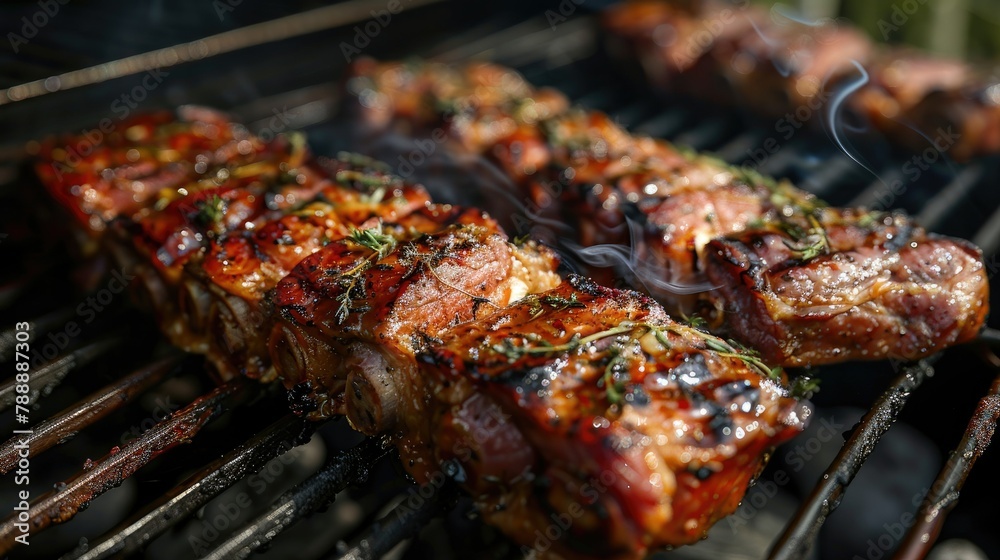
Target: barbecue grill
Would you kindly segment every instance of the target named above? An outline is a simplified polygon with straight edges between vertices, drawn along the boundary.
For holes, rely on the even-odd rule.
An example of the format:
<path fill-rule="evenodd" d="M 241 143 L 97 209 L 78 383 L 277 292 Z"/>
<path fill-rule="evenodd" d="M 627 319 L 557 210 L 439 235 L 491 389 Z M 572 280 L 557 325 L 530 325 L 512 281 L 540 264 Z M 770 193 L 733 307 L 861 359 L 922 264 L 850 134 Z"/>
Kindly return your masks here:
<path fill-rule="evenodd" d="M 446 480 L 419 489 L 408 485 L 391 462 L 388 442 L 359 436 L 337 420 L 314 425 L 290 415 L 282 391 L 242 379 L 215 385 L 198 360 L 167 349 L 150 325 L 104 280 L 69 274 L 71 258 L 54 248 L 42 255 L 19 252 L 21 231 L 0 228 L 7 269 L 0 295 L 4 328 L 29 320 L 33 348 L 42 353 L 31 372 L 31 434 L 16 434 L 0 448 L 0 503 L 8 516 L 0 525 L 0 548 L 13 557 L 109 558 L 113 556 L 242 558 L 255 554 L 322 558 L 521 557 L 523 553 L 493 530 L 478 524 L 469 505 Z M 515 68 L 534 84 L 556 86 L 582 105 L 608 112 L 629 129 L 718 154 L 730 163 L 749 164 L 774 124 L 689 99 L 663 99 L 617 75 L 602 46 L 590 6 L 509 6 L 495 10 L 452 6 L 441 0 L 414 0 L 384 23 L 372 14 L 387 9 L 382 0 L 357 0 L 282 17 L 233 2 L 215 3 L 219 22 L 164 37 L 129 37 L 141 31 L 128 12 L 90 10 L 54 15 L 1 76 L 0 107 L 8 132 L 0 148 L 0 177 L 6 222 L 13 225 L 26 204 L 44 208 L 19 165 L 35 138 L 57 131 L 83 129 L 134 104 L 137 111 L 192 102 L 226 109 L 261 135 L 305 129 L 316 154 L 358 148 L 359 139 L 337 113 L 338 79 L 354 53 L 395 58 L 416 55 L 450 61 L 484 58 Z M 721 521 L 707 541 L 666 554 L 684 558 L 733 557 L 807 558 L 838 537 L 834 512 L 842 500 L 864 505 L 866 496 L 848 491 L 855 474 L 875 485 L 891 477 L 867 460 L 885 451 L 876 445 L 898 418 L 917 429 L 930 446 L 926 454 L 903 452 L 904 470 L 941 461 L 939 473 L 917 483 L 930 490 L 901 513 L 888 508 L 871 540 L 852 552 L 861 557 L 921 558 L 936 546 L 973 546 L 992 557 L 1000 554 L 1000 544 L 990 524 L 1000 488 L 989 476 L 996 467 L 996 453 L 985 454 L 1000 410 L 1000 361 L 992 351 L 1000 342 L 997 331 L 988 329 L 979 341 L 918 363 L 853 364 L 822 369 L 823 390 L 814 398 L 821 415 L 844 405 L 866 410 L 858 423 L 835 434 L 807 433 L 778 451 L 760 481 L 777 482 L 793 473 L 787 450 L 806 450 L 808 467 L 795 479 L 807 479 L 794 506 L 773 497 L 765 483 L 750 493 L 732 522 Z M 763 173 L 785 177 L 832 203 L 904 208 L 930 230 L 970 239 L 983 249 L 993 284 L 1000 261 L 1000 193 L 991 187 L 1000 174 L 1000 161 L 985 158 L 963 166 L 941 159 L 912 181 L 902 177 L 903 156 L 868 136 L 833 121 L 826 134 L 801 130 L 759 165 Z M 12 475 L 18 468 L 18 440 L 29 439 L 32 509 L 46 521 L 31 529 L 31 547 L 15 546 L 17 515 Z M 73 27 L 118 34 L 139 54 L 107 63 L 96 32 L 66 33 Z M 26 428 L 15 422 L 15 382 L 10 374 L 0 389 L 0 411 L 7 431 Z M 442 201 L 466 203 L 462 190 L 436 185 L 430 164 L 414 169 Z M 17 328 L 0 332 L 0 358 L 10 366 Z M 888 187 L 896 178 L 907 181 L 902 193 Z M 93 314 L 79 310 L 94 297 Z M 168 18 L 153 12 L 138 19 Z M 785 487 L 778 498 L 796 495 Z"/>

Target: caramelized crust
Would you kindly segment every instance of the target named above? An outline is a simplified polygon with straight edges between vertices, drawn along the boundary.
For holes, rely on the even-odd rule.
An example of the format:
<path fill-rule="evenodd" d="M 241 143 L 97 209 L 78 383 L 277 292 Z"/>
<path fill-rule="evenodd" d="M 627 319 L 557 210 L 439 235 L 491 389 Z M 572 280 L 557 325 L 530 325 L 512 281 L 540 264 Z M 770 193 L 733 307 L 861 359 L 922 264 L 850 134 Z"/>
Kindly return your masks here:
<path fill-rule="evenodd" d="M 831 253 L 803 261 L 801 253 L 788 245 L 783 235 L 765 231 L 754 231 L 711 241 L 706 251 L 708 275 L 731 308 L 727 310 L 733 328 L 768 360 L 797 365 L 815 365 L 840 361 L 844 355 L 868 359 L 914 360 L 976 337 L 989 308 L 981 252 L 971 244 L 926 233 L 902 215 L 887 215 L 860 223 L 856 215 L 826 211 L 824 228 L 831 247 Z"/>
<path fill-rule="evenodd" d="M 638 558 L 650 548 L 696 541 L 721 516 L 733 511 L 771 447 L 800 430 L 808 412 L 787 396 L 779 370 L 771 371 L 746 350 L 669 319 L 659 305 L 638 293 L 602 288 L 577 276 L 561 285 L 555 254 L 533 241 L 511 243 L 494 220 L 479 210 L 431 204 L 425 190 L 391 175 L 385 166 L 361 156 L 343 154 L 335 160 L 312 160 L 299 142 L 275 141 L 246 154 L 234 135 L 238 156 L 224 153 L 230 143 L 214 148 L 215 168 L 204 168 L 208 140 L 177 143 L 166 171 L 194 172 L 151 195 L 122 204 L 122 185 L 109 179 L 97 189 L 99 205 L 90 208 L 60 199 L 74 211 L 113 223 L 114 234 L 102 237 L 117 259 L 135 269 L 142 290 L 174 344 L 206 354 L 220 377 L 282 378 L 295 411 L 314 419 L 343 414 L 361 433 L 393 435 L 407 470 L 423 483 L 446 468 L 470 491 L 486 518 L 525 546 L 533 542 L 536 528 L 572 515 L 572 539 L 560 539 L 552 550 L 580 557 Z M 578 161 L 581 180 L 593 181 L 609 172 L 628 177 L 624 157 L 678 167 L 683 160 L 656 142 L 632 139 L 600 114 L 573 113 L 548 121 L 566 145 L 536 144 L 538 170 L 559 161 Z M 509 123 L 488 124 L 509 111 L 521 132 L 562 110 L 560 95 L 532 104 L 519 97 L 528 86 L 497 66 L 478 65 L 459 75 L 460 84 L 430 82 L 423 87 L 448 92 L 472 83 L 483 95 L 465 99 L 454 129 L 466 145 L 484 148 L 507 133 Z M 155 119 L 142 137 L 135 133 L 127 141 L 157 143 L 189 136 L 218 139 L 196 125 Z M 507 143 L 510 167 L 528 176 L 520 145 Z M 134 148 L 110 142 L 127 155 Z M 239 130 L 219 120 L 211 126 Z"/>
<path fill-rule="evenodd" d="M 414 219 L 381 227 L 377 246 L 358 241 L 357 235 L 334 242 L 300 263 L 288 276 L 279 282 L 272 299 L 279 319 L 271 337 L 271 354 L 285 385 L 307 401 L 313 418 L 346 413 L 357 428 L 369 433 L 381 431 L 381 423 L 352 413 L 343 400 L 343 384 L 355 369 L 382 378 L 386 373 L 370 363 L 376 360 L 392 371 L 411 369 L 414 350 L 444 329 L 479 317 L 489 309 L 499 308 L 533 290 L 548 289 L 557 283 L 554 255 L 534 244 L 519 249 L 511 245 L 493 220 L 479 211 L 448 207 L 414 214 Z M 309 365 L 315 359 L 326 365 L 340 363 L 332 370 Z"/>
<path fill-rule="evenodd" d="M 47 139 L 40 147 L 36 170 L 46 188 L 57 201 L 73 215 L 83 229 L 96 233 L 104 230 L 108 222 L 117 217 L 138 218 L 145 214 L 158 196 L 202 179 L 215 177 L 220 168 L 233 168 L 271 157 L 285 149 L 280 143 L 265 143 L 252 135 L 241 125 L 230 122 L 222 113 L 199 107 L 182 107 L 176 116 L 168 112 L 142 114 L 124 121 L 107 133 L 95 134 L 97 139 L 85 136 L 60 136 Z"/>
<path fill-rule="evenodd" d="M 735 509 L 767 449 L 797 433 L 809 412 L 787 397 L 780 383 L 740 358 L 741 354 L 721 352 L 715 337 L 669 319 L 658 304 L 634 292 L 604 288 L 576 276 L 553 291 L 528 297 L 481 320 L 451 328 L 417 357 L 422 366 L 413 382 L 435 398 L 410 418 L 401 446 L 413 476 L 425 481 L 440 462 L 454 467 L 486 518 L 523 544 L 537 541 L 537 531 L 564 517 L 572 521 L 565 536 L 552 542 L 554 552 L 580 558 L 642 558 L 649 549 L 692 542 L 701 538 L 714 521 Z"/>
<path fill-rule="evenodd" d="M 848 258 L 854 251 L 888 260 L 871 266 L 888 269 L 897 252 L 884 250 L 876 235 L 844 234 L 838 227 L 844 216 L 868 230 L 882 218 L 881 213 L 823 208 L 825 204 L 787 182 L 771 180 L 750 169 L 733 167 L 715 158 L 692 153 L 658 140 L 629 134 L 602 113 L 547 103 L 552 96 L 530 87 L 514 71 L 476 65 L 456 68 L 431 64 L 358 62 L 348 86 L 361 98 L 359 111 L 372 127 L 408 126 L 411 133 L 443 126 L 463 150 L 494 160 L 519 191 L 511 196 L 526 203 L 518 213 L 535 237 L 561 242 L 577 266 L 609 280 L 622 278 L 654 296 L 673 313 L 707 317 L 712 327 L 749 343 L 765 345 L 767 354 L 776 364 L 799 365 L 861 359 L 880 359 L 887 356 L 924 357 L 951 344 L 966 340 L 984 324 L 988 283 L 981 257 L 963 241 L 938 236 L 934 242 L 945 252 L 970 257 L 962 266 L 939 267 L 934 277 L 894 275 L 885 278 L 878 294 L 909 292 L 923 301 L 916 308 L 936 311 L 908 317 L 908 329 L 879 328 L 866 331 L 875 341 L 861 341 L 858 335 L 830 336 L 832 328 L 852 328 L 835 322 L 823 325 L 793 320 L 776 305 L 762 305 L 742 292 L 747 282 L 734 280 L 738 272 L 720 273 L 707 248 L 711 242 L 765 234 L 785 245 L 800 263 Z M 851 269 L 829 285 L 831 296 L 850 301 L 868 282 L 861 269 Z M 823 51 L 795 71 L 801 80 L 840 68 L 824 42 L 811 47 Z M 944 306 L 934 304 L 936 286 L 962 286 L 963 302 Z M 671 13 L 680 9 L 642 2 L 630 10 Z M 770 324 L 782 343 L 766 342 L 758 324 Z M 829 44 L 836 45 L 850 33 L 829 30 Z M 520 109 L 537 105 L 548 109 L 527 115 Z M 935 345 L 926 341 L 934 332 L 943 335 Z M 486 137 L 478 128 L 493 130 L 492 145 Z M 415 92 L 395 85 L 420 83 Z M 736 43 L 751 43 L 755 40 L 734 35 Z M 637 28 L 646 29 L 646 21 L 636 16 Z M 879 321 L 893 324 L 894 312 Z M 875 313 L 890 311 L 879 303 Z M 920 344 L 914 344 L 913 333 L 919 333 Z M 948 323 L 959 334 L 949 335 Z"/>

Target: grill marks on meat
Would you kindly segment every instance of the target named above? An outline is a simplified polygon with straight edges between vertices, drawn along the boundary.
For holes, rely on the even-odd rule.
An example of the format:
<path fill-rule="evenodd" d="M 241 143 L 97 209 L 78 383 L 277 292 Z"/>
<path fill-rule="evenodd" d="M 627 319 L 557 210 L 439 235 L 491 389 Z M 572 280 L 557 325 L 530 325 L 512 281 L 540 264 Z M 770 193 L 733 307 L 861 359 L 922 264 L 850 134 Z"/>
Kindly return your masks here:
<path fill-rule="evenodd" d="M 331 244 L 305 260 L 278 284 L 273 300 L 277 315 L 281 317 L 272 334 L 272 353 L 286 387 L 308 386 L 308 399 L 316 404 L 310 416 L 318 418 L 345 413 L 358 430 L 372 434 L 383 431 L 399 399 L 391 379 L 412 368 L 414 352 L 449 327 L 475 319 L 490 310 L 500 308 L 528 293 L 550 288 L 558 283 L 554 255 L 533 243 L 518 247 L 512 246 L 494 221 L 478 211 L 447 207 L 418 213 L 415 219 L 382 228 L 386 239 L 383 253 L 350 237 Z M 345 403 L 329 397 L 342 393 L 344 383 L 349 384 Z M 324 369 L 310 362 L 320 355 Z M 429 223 L 431 234 L 419 231 Z"/>
<path fill-rule="evenodd" d="M 270 327 L 264 296 L 302 260 L 334 241 L 344 238 L 357 228 L 375 227 L 383 220 L 403 220 L 412 212 L 424 209 L 430 199 L 422 187 L 406 183 L 387 173 L 383 167 L 363 158 L 353 157 L 352 161 L 336 160 L 326 162 L 323 170 L 334 177 L 334 182 L 328 182 L 310 199 L 302 200 L 304 193 L 298 193 L 298 204 L 252 230 L 237 230 L 213 239 L 197 270 L 218 295 L 217 302 L 208 313 L 209 357 L 219 370 L 256 377 L 273 375 L 267 355 L 267 343 Z"/>
<path fill-rule="evenodd" d="M 227 164 L 145 199 L 146 207 L 119 206 L 110 236 L 92 228 L 120 262 L 135 267 L 163 329 L 178 344 L 206 354 L 220 376 L 281 377 L 296 412 L 316 419 L 342 413 L 361 432 L 394 434 L 407 470 L 422 482 L 447 468 L 476 498 L 487 519 L 526 546 L 535 540 L 533 528 L 546 525 L 553 514 L 573 516 L 572 539 L 560 539 L 555 548 L 573 556 L 637 558 L 650 548 L 696 541 L 716 519 L 732 511 L 773 446 L 801 430 L 807 412 L 786 395 L 779 372 L 769 370 L 755 357 L 701 331 L 671 321 L 657 303 L 634 292 L 607 289 L 576 276 L 561 284 L 554 253 L 533 241 L 510 243 L 496 222 L 479 210 L 431 204 L 424 189 L 391 176 L 381 164 L 349 153 L 329 161 L 311 159 L 300 144 L 265 145 L 260 159 Z M 164 122 L 148 132 L 151 138 L 170 138 L 170 130 L 198 129 L 201 124 Z M 485 65 L 469 75 L 504 86 L 494 92 L 499 99 L 508 84 Z M 480 143 L 493 132 L 486 125 L 473 138 Z M 202 151 L 185 152 L 200 164 Z"/>
<path fill-rule="evenodd" d="M 364 60 L 356 64 L 346 87 L 361 100 L 354 108 L 375 129 L 402 127 L 411 132 L 445 129 L 461 150 L 490 158 L 513 180 L 532 220 L 531 234 L 550 241 L 568 240 L 585 247 L 615 245 L 574 252 L 593 264 L 591 273 L 610 280 L 605 254 L 617 255 L 620 272 L 663 302 L 670 312 L 703 315 L 717 328 L 761 348 L 774 363 L 788 365 L 885 358 L 915 359 L 971 338 L 981 326 L 987 310 L 988 283 L 979 252 L 964 241 L 935 236 L 932 245 L 955 256 L 951 266 L 923 265 L 915 268 L 908 262 L 916 253 L 905 244 L 880 241 L 884 214 L 827 207 L 813 196 L 790 185 L 675 147 L 664 141 L 628 134 L 603 113 L 568 108 L 565 98 L 554 92 L 532 89 L 513 71 L 480 63 L 466 67 Z M 717 245 L 741 238 L 762 236 L 785 247 L 797 270 L 825 270 L 823 278 L 829 280 L 824 297 L 867 304 L 837 319 L 816 312 L 797 315 L 787 310 L 816 307 L 816 295 L 777 286 L 761 288 L 760 267 L 721 267 Z M 926 252 L 931 236 L 900 215 L 888 218 Z M 880 277 L 876 289 L 870 289 L 869 269 L 894 270 L 900 271 Z M 846 262 L 864 259 L 866 266 L 824 268 L 823 262 Z M 939 294 L 960 287 L 964 295 L 943 305 Z M 922 313 L 902 314 L 898 294 L 907 294 L 908 309 Z M 814 60 L 828 70 L 835 59 Z M 548 224 L 563 224 L 568 231 L 550 229 Z M 772 254 L 766 267 L 778 266 Z M 757 325 L 772 325 L 765 333 Z"/>
<path fill-rule="evenodd" d="M 248 133 L 242 125 L 229 122 L 223 114 L 199 107 L 184 107 L 178 110 L 179 118 L 168 112 L 144 114 L 128 119 L 99 137 L 97 141 L 85 136 L 56 136 L 41 143 L 36 171 L 53 197 L 72 214 L 85 231 L 100 232 L 116 217 L 137 218 L 149 210 L 158 195 L 214 175 L 222 167 L 235 167 L 272 156 L 284 149 L 280 143 L 265 143 Z"/>
<path fill-rule="evenodd" d="M 93 210 L 88 204 L 100 204 L 104 211 L 91 213 L 80 223 L 106 246 L 119 265 L 134 271 L 138 278 L 133 288 L 157 315 L 160 326 L 174 344 L 189 351 L 205 353 L 223 379 L 241 375 L 268 378 L 273 376 L 266 345 L 270 330 L 269 313 L 263 296 L 302 259 L 358 227 L 376 226 L 379 220 L 397 221 L 430 203 L 425 190 L 390 174 L 386 165 L 361 156 L 344 154 L 337 160 L 314 159 L 307 153 L 302 136 L 288 135 L 267 143 L 247 133 L 243 126 L 226 122 L 221 114 L 206 109 L 184 108 L 176 119 L 165 113 L 138 117 L 119 134 L 107 134 L 92 158 L 74 163 L 71 175 L 54 147 L 73 139 L 47 140 L 37 167 L 48 189 L 74 213 Z M 143 191 L 144 178 L 170 174 L 179 169 L 185 171 L 170 184 L 157 180 L 155 190 Z M 112 166 L 135 160 L 142 163 L 145 176 Z M 126 190 L 137 195 L 123 204 L 119 195 Z M 135 183 L 129 186 L 114 177 L 127 174 Z M 92 181 L 70 187 L 66 181 Z M 55 177 L 52 170 L 64 171 Z"/>
<path fill-rule="evenodd" d="M 796 111 L 796 107 L 819 107 L 843 85 L 863 79 L 855 64 L 863 65 L 870 80 L 847 99 L 848 106 L 894 142 L 919 152 L 929 147 L 928 137 L 940 137 L 948 154 L 959 162 L 1000 151 L 1000 101 L 994 93 L 997 80 L 980 75 L 964 63 L 898 49 L 878 50 L 860 30 L 836 25 L 807 25 L 788 18 L 775 17 L 756 6 L 735 7 L 720 1 L 698 1 L 693 8 L 668 0 L 640 0 L 616 5 L 603 13 L 603 23 L 609 35 L 609 44 L 621 60 L 639 60 L 642 72 L 657 89 L 708 98 L 717 103 L 737 104 L 774 118 Z M 712 29 L 710 42 L 705 45 L 706 29 Z"/>
<path fill-rule="evenodd" d="M 766 361 L 788 355 L 790 365 L 813 365 L 840 361 L 843 354 L 871 359 L 913 360 L 975 337 L 985 319 L 988 286 L 983 280 L 982 253 L 969 243 L 928 234 L 901 215 L 884 215 L 863 227 L 851 213 L 826 211 L 824 228 L 833 252 L 804 262 L 778 233 L 754 231 L 711 241 L 706 249 L 708 274 L 734 312 L 727 313 L 747 342 L 762 353 Z"/>
<path fill-rule="evenodd" d="M 576 276 L 567 282 L 550 292 L 526 298 L 483 319 L 450 329 L 418 356 L 420 370 L 410 382 L 434 397 L 431 404 L 420 403 L 419 414 L 406 414 L 401 446 L 410 471 L 419 481 L 429 478 L 438 464 L 453 465 L 488 520 L 522 543 L 536 541 L 535 531 L 563 515 L 573 520 L 566 537 L 553 541 L 554 552 L 575 557 L 640 558 L 651 548 L 692 542 L 702 537 L 715 520 L 735 510 L 765 451 L 801 429 L 801 412 L 776 381 L 755 370 L 738 357 L 713 351 L 705 333 L 670 320 L 656 302 L 635 292 L 604 288 Z"/>

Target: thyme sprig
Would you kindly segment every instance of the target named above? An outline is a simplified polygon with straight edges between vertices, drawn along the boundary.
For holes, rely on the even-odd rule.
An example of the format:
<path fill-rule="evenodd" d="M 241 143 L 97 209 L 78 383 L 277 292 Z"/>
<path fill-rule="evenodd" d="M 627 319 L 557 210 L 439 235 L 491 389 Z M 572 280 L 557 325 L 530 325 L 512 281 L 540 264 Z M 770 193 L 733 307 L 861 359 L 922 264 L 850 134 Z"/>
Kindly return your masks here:
<path fill-rule="evenodd" d="M 226 210 L 226 201 L 217 195 L 213 194 L 211 198 L 200 201 L 195 204 L 197 210 L 194 216 L 194 220 L 201 224 L 209 226 L 215 225 L 224 217 Z"/>
<path fill-rule="evenodd" d="M 394 178 L 389 175 L 379 175 L 353 170 L 341 170 L 336 173 L 335 177 L 338 182 L 345 183 L 355 182 L 363 186 L 372 190 L 379 188 L 383 188 L 393 182 Z"/>
<path fill-rule="evenodd" d="M 576 293 L 573 293 L 569 299 L 560 296 L 552 295 L 547 295 L 540 298 L 542 303 L 550 306 L 557 311 L 564 310 L 570 308 L 585 308 L 584 304 L 578 301 Z"/>
<path fill-rule="evenodd" d="M 378 259 L 383 258 L 393 251 L 396 245 L 396 238 L 383 232 L 382 224 L 380 221 L 375 227 L 363 229 L 352 228 L 347 240 L 362 246 L 376 253 Z"/>
<path fill-rule="evenodd" d="M 770 367 L 761 359 L 759 354 L 756 350 L 749 348 L 733 339 L 723 339 L 693 326 L 688 326 L 680 324 L 674 324 L 667 329 L 679 335 L 691 335 L 702 339 L 708 349 L 715 351 L 720 356 L 739 359 L 750 368 L 767 377 L 774 380 L 780 379 L 783 370 L 780 366 Z"/>
<path fill-rule="evenodd" d="M 626 389 L 623 383 L 616 381 L 616 374 L 627 372 L 628 366 L 628 361 L 621 351 L 615 347 L 610 347 L 613 354 L 606 367 L 602 379 L 608 401 L 612 404 L 620 404 L 624 399 L 624 393 Z"/>
<path fill-rule="evenodd" d="M 346 239 L 373 252 L 350 270 L 341 275 L 341 282 L 344 287 L 343 292 L 335 298 L 339 305 L 335 315 L 338 323 L 342 323 L 346 320 L 352 309 L 352 303 L 355 298 L 360 277 L 372 264 L 385 257 L 396 248 L 396 238 L 383 232 L 382 225 L 380 221 L 375 227 L 363 229 L 353 228 Z"/>
<path fill-rule="evenodd" d="M 523 337 L 530 342 L 535 342 L 538 346 L 518 345 L 510 338 L 506 338 L 491 347 L 494 352 L 504 355 L 512 362 L 526 355 L 543 355 L 570 352 L 602 339 L 615 336 L 629 332 L 643 325 L 624 322 L 618 326 L 583 337 L 576 333 L 566 343 L 555 345 L 541 339 L 532 333 Z"/>
<path fill-rule="evenodd" d="M 585 336 L 574 334 L 567 342 L 560 344 L 551 344 L 532 332 L 522 337 L 527 343 L 520 344 L 515 339 L 508 337 L 491 346 L 492 351 L 505 357 L 512 363 L 525 356 L 534 355 L 549 355 L 573 352 L 599 340 L 617 336 L 643 329 L 646 331 L 633 338 L 640 338 L 648 334 L 653 334 L 657 341 L 667 349 L 672 347 L 666 332 L 686 337 L 695 337 L 703 340 L 706 348 L 715 352 L 718 356 L 738 359 L 754 371 L 773 380 L 780 380 L 783 371 L 781 367 L 770 367 L 762 360 L 757 352 L 732 339 L 723 339 L 690 325 L 675 323 L 664 325 L 645 323 L 632 323 L 626 321 L 617 326 Z M 608 398 L 612 403 L 620 402 L 623 389 L 614 384 L 615 373 L 620 371 L 622 365 L 614 360 L 623 360 L 621 352 L 612 346 L 610 351 L 613 355 L 605 370 L 602 380 Z"/>
<path fill-rule="evenodd" d="M 792 397 L 799 398 L 809 398 L 815 393 L 819 391 L 820 383 L 820 379 L 809 376 L 804 375 L 796 377 L 791 383 L 791 386 L 789 392 Z"/>
<path fill-rule="evenodd" d="M 784 239 L 785 245 L 795 252 L 800 260 L 809 260 L 821 255 L 831 253 L 831 248 L 826 230 L 821 221 L 826 203 L 815 197 L 796 191 L 787 181 L 777 181 L 747 166 L 733 166 L 718 158 L 678 147 L 679 152 L 693 162 L 700 162 L 720 168 L 729 172 L 735 180 L 751 187 L 765 187 L 769 193 L 769 201 L 775 209 L 774 216 L 756 218 L 748 222 L 747 226 L 752 229 L 761 229 L 773 227 L 786 234 L 790 239 Z"/>

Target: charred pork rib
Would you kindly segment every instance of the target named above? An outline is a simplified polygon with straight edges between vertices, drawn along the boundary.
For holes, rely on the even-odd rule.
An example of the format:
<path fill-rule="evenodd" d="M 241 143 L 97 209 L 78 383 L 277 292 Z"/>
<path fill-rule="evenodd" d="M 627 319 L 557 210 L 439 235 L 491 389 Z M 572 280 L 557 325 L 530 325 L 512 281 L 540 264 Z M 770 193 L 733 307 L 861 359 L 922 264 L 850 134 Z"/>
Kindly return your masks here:
<path fill-rule="evenodd" d="M 572 277 L 557 289 L 528 297 L 481 320 L 451 328 L 419 355 L 420 368 L 408 383 L 435 397 L 400 418 L 401 449 L 405 463 L 417 479 L 426 481 L 428 468 L 453 463 L 486 519 L 519 541 L 546 548 L 537 531 L 559 519 L 570 520 L 567 537 L 552 543 L 553 551 L 578 558 L 636 558 L 664 545 L 695 542 L 716 520 L 737 508 L 744 488 L 761 465 L 761 452 L 799 431 L 802 411 L 757 359 L 693 327 L 671 321 L 656 302 L 633 291 L 604 288 L 580 277 Z"/>
<path fill-rule="evenodd" d="M 470 491 L 488 520 L 527 548 L 536 544 L 533 528 L 555 517 L 570 519 L 573 537 L 546 546 L 575 557 L 641 558 L 649 549 L 699 540 L 716 520 L 733 511 L 773 446 L 801 431 L 810 410 L 791 396 L 780 369 L 769 369 L 754 352 L 668 318 L 660 305 L 635 292 L 605 288 L 575 275 L 562 283 L 553 252 L 532 241 L 511 243 L 494 220 L 481 211 L 430 203 L 424 190 L 387 173 L 381 164 L 357 155 L 322 162 L 307 155 L 301 142 L 260 142 L 211 112 L 198 110 L 191 121 L 149 116 L 95 148 L 97 156 L 74 163 L 48 148 L 37 165 L 48 190 L 78 219 L 88 238 L 103 244 L 123 264 L 144 269 L 147 298 L 174 343 L 207 355 L 220 376 L 280 377 L 297 411 L 315 418 L 343 414 L 361 432 L 393 434 L 408 472 L 423 483 L 446 471 Z M 64 164 L 86 184 L 48 173 Z M 144 162 L 132 185 L 118 181 L 138 161 Z M 146 180 L 156 182 L 156 193 L 130 199 L 123 192 L 146 193 Z M 213 142 L 181 140 L 193 135 Z"/>
<path fill-rule="evenodd" d="M 672 313 L 700 313 L 715 326 L 758 348 L 769 362 L 787 365 L 808 365 L 859 359 L 917 359 L 972 338 L 981 327 L 987 311 L 988 283 L 979 250 L 964 241 L 928 234 L 904 215 L 826 207 L 821 201 L 787 183 L 649 138 L 628 134 L 602 113 L 570 108 L 564 97 L 550 90 L 535 90 L 513 71 L 485 63 L 454 67 L 432 63 L 379 63 L 367 59 L 357 63 L 345 86 L 360 102 L 351 107 L 376 136 L 404 125 L 407 132 L 446 135 L 455 151 L 490 157 L 514 184 L 533 232 L 556 223 L 548 238 L 573 240 L 585 259 L 595 256 L 594 246 L 632 243 L 626 265 Z"/>

